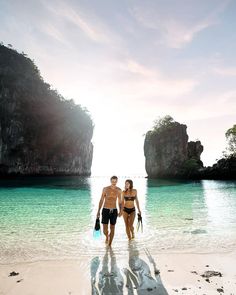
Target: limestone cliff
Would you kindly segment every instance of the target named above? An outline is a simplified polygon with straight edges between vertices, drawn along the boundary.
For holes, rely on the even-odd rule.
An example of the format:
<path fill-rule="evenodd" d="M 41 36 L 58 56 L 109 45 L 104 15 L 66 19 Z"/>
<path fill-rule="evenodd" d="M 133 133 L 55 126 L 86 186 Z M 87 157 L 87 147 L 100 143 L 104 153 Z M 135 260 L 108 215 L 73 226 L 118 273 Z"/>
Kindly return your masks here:
<path fill-rule="evenodd" d="M 17 174 L 26 175 L 90 175 L 93 152 L 93 146 L 91 142 L 94 127 L 88 111 L 80 106 L 75 104 L 73 100 L 66 100 L 48 85 L 43 80 L 38 69 L 33 62 L 25 54 L 21 54 L 14 50 L 1 45 L 0 48 L 0 175 L 7 175 Z"/>
<path fill-rule="evenodd" d="M 203 168 L 203 164 L 200 158 L 203 148 L 200 141 L 192 142 L 188 142 L 188 136 L 186 131 L 187 127 L 186 125 L 176 122 L 172 122 L 167 126 L 165 126 L 156 130 L 152 130 L 148 131 L 145 137 L 144 147 L 145 163 L 146 172 L 150 178 L 167 177 L 193 177 L 202 166 Z"/>

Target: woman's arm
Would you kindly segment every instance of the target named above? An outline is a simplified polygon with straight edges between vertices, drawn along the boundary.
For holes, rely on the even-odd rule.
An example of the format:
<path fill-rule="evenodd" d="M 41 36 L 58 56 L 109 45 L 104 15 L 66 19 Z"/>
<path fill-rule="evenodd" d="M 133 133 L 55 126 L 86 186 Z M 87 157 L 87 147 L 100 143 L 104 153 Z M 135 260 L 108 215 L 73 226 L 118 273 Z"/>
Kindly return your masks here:
<path fill-rule="evenodd" d="M 123 212 L 123 192 L 120 190 L 118 197 L 119 207 L 119 216 L 118 214 L 119 218 L 122 214 Z"/>
<path fill-rule="evenodd" d="M 137 194 L 137 189 L 136 192 L 136 196 L 135 200 L 136 204 L 139 214 L 141 214 L 141 211 L 139 206 L 139 202 Z"/>

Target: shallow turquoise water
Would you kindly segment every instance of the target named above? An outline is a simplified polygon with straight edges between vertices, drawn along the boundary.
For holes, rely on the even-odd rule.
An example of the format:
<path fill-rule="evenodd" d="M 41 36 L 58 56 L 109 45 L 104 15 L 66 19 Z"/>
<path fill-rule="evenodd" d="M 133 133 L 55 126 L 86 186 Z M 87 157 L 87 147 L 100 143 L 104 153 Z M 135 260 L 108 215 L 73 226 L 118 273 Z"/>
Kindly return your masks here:
<path fill-rule="evenodd" d="M 0 263 L 7 263 L 25 261 L 33 261 L 47 259 L 55 259 L 76 258 L 82 255 L 93 255 L 104 251 L 104 243 L 102 238 L 93 238 L 93 231 L 96 212 L 102 188 L 109 184 L 109 177 L 92 177 L 88 178 L 70 177 L 42 177 L 38 178 L 23 178 L 16 180 L 0 180 Z M 169 252 L 223 252 L 235 249 L 236 243 L 236 181 L 215 181 L 211 180 L 195 181 L 174 181 L 148 180 L 142 177 L 133 177 L 134 184 L 137 189 L 144 222 L 144 233 L 139 231 L 136 235 L 140 248 L 148 247 L 150 251 Z M 123 218 L 119 218 L 117 224 L 113 247 L 121 256 L 127 247 L 127 240 L 125 235 Z M 118 187 L 123 188 L 126 177 L 119 177 Z"/>

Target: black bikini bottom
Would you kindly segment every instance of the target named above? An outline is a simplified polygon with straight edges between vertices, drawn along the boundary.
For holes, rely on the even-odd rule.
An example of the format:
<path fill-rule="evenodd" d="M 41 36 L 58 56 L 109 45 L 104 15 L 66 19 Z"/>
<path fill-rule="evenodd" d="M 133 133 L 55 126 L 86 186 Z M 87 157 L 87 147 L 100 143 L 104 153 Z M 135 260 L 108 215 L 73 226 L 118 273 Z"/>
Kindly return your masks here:
<path fill-rule="evenodd" d="M 123 210 L 124 211 L 129 214 L 132 214 L 130 213 L 135 212 L 135 207 L 131 208 L 124 207 Z"/>

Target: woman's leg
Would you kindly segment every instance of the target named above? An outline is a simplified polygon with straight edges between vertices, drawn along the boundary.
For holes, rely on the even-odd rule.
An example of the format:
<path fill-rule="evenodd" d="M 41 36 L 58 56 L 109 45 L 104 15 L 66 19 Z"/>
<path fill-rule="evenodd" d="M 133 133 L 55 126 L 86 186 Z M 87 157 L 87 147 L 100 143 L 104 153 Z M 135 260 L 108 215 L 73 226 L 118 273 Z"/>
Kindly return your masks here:
<path fill-rule="evenodd" d="M 134 211 L 130 214 L 129 219 L 129 226 L 132 238 L 134 238 L 134 226 L 133 226 L 135 218 L 135 211 Z"/>
<path fill-rule="evenodd" d="M 129 216 L 127 212 L 123 211 L 123 216 L 126 228 L 126 233 L 129 240 L 131 239 L 131 234 L 129 226 Z"/>

